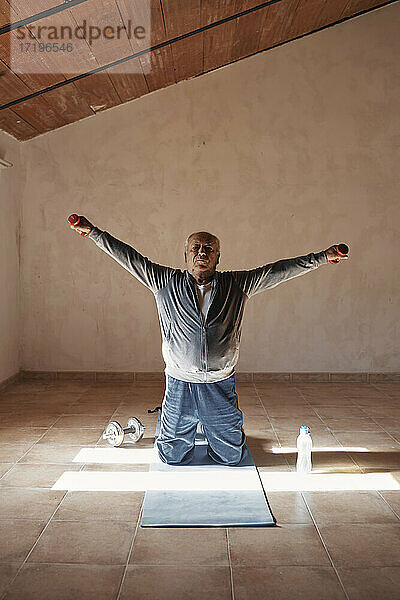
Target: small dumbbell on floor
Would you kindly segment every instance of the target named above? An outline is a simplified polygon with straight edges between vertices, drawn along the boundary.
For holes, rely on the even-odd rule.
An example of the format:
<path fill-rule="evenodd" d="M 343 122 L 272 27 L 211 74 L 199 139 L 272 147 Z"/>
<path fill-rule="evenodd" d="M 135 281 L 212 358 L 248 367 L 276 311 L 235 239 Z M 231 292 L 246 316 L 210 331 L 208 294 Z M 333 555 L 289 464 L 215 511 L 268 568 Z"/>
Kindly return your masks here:
<path fill-rule="evenodd" d="M 140 440 L 143 436 L 146 427 L 141 423 L 139 419 L 132 417 L 127 421 L 127 428 L 123 429 L 119 423 L 115 421 L 110 422 L 106 427 L 102 437 L 107 440 L 110 445 L 116 447 L 120 446 L 123 443 L 125 435 L 128 435 L 134 443 Z"/>

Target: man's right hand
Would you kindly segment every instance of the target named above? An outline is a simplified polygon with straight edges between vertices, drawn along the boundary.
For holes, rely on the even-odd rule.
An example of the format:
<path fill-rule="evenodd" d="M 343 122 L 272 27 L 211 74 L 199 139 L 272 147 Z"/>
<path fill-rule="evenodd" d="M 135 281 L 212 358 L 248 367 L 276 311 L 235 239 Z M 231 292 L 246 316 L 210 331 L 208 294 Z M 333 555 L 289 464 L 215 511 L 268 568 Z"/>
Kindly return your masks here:
<path fill-rule="evenodd" d="M 71 224 L 70 227 L 75 230 L 82 235 L 82 234 L 87 235 L 93 230 L 94 226 L 86 217 L 79 215 L 79 224 L 75 225 Z"/>

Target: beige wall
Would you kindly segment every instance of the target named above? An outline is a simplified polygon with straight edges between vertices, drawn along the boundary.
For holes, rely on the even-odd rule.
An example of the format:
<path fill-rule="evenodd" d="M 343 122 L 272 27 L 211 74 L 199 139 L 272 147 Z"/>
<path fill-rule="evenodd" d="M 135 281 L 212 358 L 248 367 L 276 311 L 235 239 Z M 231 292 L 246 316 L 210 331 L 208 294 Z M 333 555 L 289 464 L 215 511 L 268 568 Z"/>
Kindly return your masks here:
<path fill-rule="evenodd" d="M 21 198 L 24 179 L 24 168 L 20 159 L 20 145 L 8 135 L 1 133 L 0 138 L 0 157 L 14 164 L 12 168 L 0 169 L 0 207 L 1 211 L 0 226 L 0 362 L 0 384 L 10 377 L 19 372 L 21 359 L 20 344 L 20 268 L 19 247 Z"/>
<path fill-rule="evenodd" d="M 190 231 L 206 229 L 219 235 L 223 244 L 221 269 L 250 268 L 275 260 L 327 248 L 331 243 L 346 241 L 352 248 L 352 260 L 338 266 L 329 265 L 254 298 L 247 307 L 238 371 L 399 371 L 400 208 L 398 195 L 399 173 L 399 86 L 398 69 L 400 5 L 396 4 L 190 81 L 184 82 L 23 144 L 22 149 L 27 169 L 27 184 L 23 202 L 23 369 L 32 370 L 162 371 L 159 328 L 152 294 L 88 240 L 67 228 L 66 217 L 73 212 L 84 214 L 98 226 L 132 245 L 157 262 L 182 267 L 182 242 Z"/>

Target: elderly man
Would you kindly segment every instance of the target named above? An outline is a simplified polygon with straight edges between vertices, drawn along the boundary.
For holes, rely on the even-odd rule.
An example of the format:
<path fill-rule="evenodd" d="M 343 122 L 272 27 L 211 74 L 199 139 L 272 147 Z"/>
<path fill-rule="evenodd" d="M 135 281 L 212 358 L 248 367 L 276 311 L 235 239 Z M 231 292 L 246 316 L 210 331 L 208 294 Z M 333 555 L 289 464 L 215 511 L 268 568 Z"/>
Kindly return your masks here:
<path fill-rule="evenodd" d="M 243 315 L 246 302 L 251 296 L 315 269 L 329 260 L 347 258 L 338 254 L 336 245 L 320 252 L 280 261 L 250 270 L 221 272 L 216 270 L 220 255 L 220 244 L 218 238 L 207 232 L 192 233 L 186 240 L 185 251 L 186 270 L 175 269 L 153 263 L 130 246 L 94 226 L 84 217 L 80 217 L 79 224 L 70 226 L 83 235 L 87 235 L 103 250 L 153 292 L 157 304 L 162 334 L 162 352 L 166 367 L 166 390 L 162 405 L 161 426 L 156 443 L 161 461 L 175 465 L 189 463 L 193 454 L 197 425 L 201 421 L 208 444 L 208 453 L 213 461 L 226 465 L 237 465 L 241 460 L 245 446 L 245 436 L 242 429 L 243 419 L 235 389 L 234 369 L 238 359 Z"/>

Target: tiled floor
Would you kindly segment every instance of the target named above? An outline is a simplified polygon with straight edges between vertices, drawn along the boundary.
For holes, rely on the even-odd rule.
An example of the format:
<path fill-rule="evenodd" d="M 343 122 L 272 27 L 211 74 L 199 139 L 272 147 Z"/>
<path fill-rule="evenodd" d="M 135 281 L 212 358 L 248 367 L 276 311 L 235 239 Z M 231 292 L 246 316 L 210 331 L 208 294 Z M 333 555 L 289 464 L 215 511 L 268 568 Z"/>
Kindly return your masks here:
<path fill-rule="evenodd" d="M 302 600 L 393 600 L 398 597 L 400 580 L 400 384 L 322 383 L 239 383 L 237 387 L 249 445 L 279 526 L 272 528 L 141 529 L 139 524 L 144 491 L 112 491 L 116 481 L 124 481 L 128 472 L 148 471 L 148 464 L 138 450 L 152 449 L 156 416 L 146 412 L 162 401 L 163 385 L 155 383 L 129 384 L 31 381 L 15 383 L 0 394 L 0 600 L 187 600 Z M 145 438 L 129 453 L 125 447 L 110 461 L 110 449 L 100 436 L 111 417 L 125 424 L 130 415 L 139 417 L 146 426 Z M 314 473 L 305 481 L 296 479 L 294 449 L 298 428 L 302 423 L 312 427 Z M 100 478 L 105 491 L 52 489 L 61 476 L 73 479 L 80 473 Z"/>

